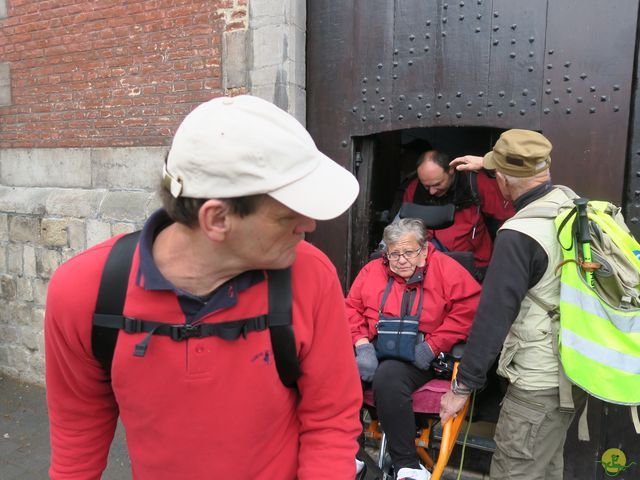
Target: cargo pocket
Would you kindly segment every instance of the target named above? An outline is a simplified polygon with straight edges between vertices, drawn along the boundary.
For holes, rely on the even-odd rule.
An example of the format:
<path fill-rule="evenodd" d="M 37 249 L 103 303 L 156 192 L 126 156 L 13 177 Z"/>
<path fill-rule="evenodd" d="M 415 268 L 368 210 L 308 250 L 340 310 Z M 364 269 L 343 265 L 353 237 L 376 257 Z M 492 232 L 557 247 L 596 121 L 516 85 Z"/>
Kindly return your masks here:
<path fill-rule="evenodd" d="M 534 449 L 537 435 L 546 415 L 544 411 L 539 410 L 533 405 L 528 405 L 513 398 L 507 393 L 502 404 L 502 408 L 498 425 L 495 434 L 495 440 L 505 454 L 511 458 L 524 459 L 533 459 Z"/>
<path fill-rule="evenodd" d="M 501 354 L 498 361 L 497 373 L 502 376 L 508 379 L 511 384 L 515 384 L 519 377 L 517 370 L 512 367 L 513 360 L 519 349 L 519 343 L 516 341 L 510 340 L 512 341 L 505 341 Z"/>

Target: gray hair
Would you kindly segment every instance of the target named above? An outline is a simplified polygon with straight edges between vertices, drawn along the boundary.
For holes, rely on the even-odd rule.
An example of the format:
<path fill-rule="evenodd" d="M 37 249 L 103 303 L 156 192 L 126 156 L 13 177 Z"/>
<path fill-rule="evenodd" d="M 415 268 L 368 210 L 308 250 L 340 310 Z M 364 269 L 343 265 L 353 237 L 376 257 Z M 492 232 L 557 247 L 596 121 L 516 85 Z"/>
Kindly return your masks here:
<path fill-rule="evenodd" d="M 424 245 L 426 241 L 426 232 L 424 223 L 420 219 L 412 218 L 404 218 L 385 227 L 383 234 L 383 240 L 386 245 L 386 249 L 391 244 L 396 242 L 406 235 L 408 234 L 412 234 L 420 245 Z"/>

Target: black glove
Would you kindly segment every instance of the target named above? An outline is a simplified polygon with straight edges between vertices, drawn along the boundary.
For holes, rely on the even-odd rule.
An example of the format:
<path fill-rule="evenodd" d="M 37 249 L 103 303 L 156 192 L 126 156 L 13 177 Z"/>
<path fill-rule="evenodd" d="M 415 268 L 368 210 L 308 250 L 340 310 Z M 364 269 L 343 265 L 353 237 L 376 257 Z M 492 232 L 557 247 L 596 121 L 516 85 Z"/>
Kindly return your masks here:
<path fill-rule="evenodd" d="M 435 356 L 428 344 L 424 341 L 417 343 L 415 349 L 414 361 L 413 364 L 418 368 L 422 370 L 426 370 L 430 368 L 431 362 L 435 357 Z"/>
<path fill-rule="evenodd" d="M 366 382 L 372 382 L 376 370 L 378 366 L 378 360 L 376 354 L 375 347 L 370 343 L 366 343 L 355 347 L 356 355 L 356 360 L 361 379 Z"/>

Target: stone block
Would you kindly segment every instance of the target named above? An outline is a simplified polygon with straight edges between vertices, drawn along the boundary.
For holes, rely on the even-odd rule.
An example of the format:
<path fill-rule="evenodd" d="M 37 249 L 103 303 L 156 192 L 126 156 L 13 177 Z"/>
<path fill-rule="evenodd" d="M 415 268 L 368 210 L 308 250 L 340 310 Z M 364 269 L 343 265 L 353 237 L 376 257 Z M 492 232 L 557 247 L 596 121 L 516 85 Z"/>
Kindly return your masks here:
<path fill-rule="evenodd" d="M 33 291 L 31 281 L 31 279 L 26 277 L 16 277 L 17 299 L 20 301 L 29 302 L 33 301 Z"/>
<path fill-rule="evenodd" d="M 50 189 L 42 188 L 34 188 L 12 187 L 0 186 L 0 211 L 21 214 L 33 214 L 40 215 L 44 214 L 46 198 L 50 193 Z M 0 149 L 0 155 L 6 150 Z"/>
<path fill-rule="evenodd" d="M 0 106 L 7 106 L 11 105 L 11 81 L 10 64 L 7 62 L 0 62 Z M 2 6 L 2 2 L 0 2 L 0 18 L 4 17 L 3 16 L 1 10 Z"/>
<path fill-rule="evenodd" d="M 5 0 L 0 0 L 0 18 L 4 18 L 7 17 L 7 1 Z"/>
<path fill-rule="evenodd" d="M 35 278 L 32 281 L 32 285 L 34 301 L 34 304 L 40 306 L 44 306 L 46 303 L 48 280 L 49 279 Z"/>
<path fill-rule="evenodd" d="M 68 187 L 91 188 L 91 170 L 90 149 L 74 148 L 45 148 L 19 149 L 0 149 L 0 183 L 11 186 L 48 187 Z"/>
<path fill-rule="evenodd" d="M 20 336 L 22 345 L 28 350 L 32 352 L 37 351 L 38 345 L 37 330 L 32 326 L 27 327 L 20 328 Z"/>
<path fill-rule="evenodd" d="M 0 274 L 7 273 L 8 273 L 7 260 L 7 246 L 5 245 L 0 244 Z"/>
<path fill-rule="evenodd" d="M 36 248 L 35 252 L 36 254 L 36 272 L 39 278 L 49 278 L 62 262 L 61 254 L 59 251 L 45 248 Z"/>
<path fill-rule="evenodd" d="M 279 25 L 285 23 L 286 15 L 287 4 L 294 0 L 285 0 L 285 2 L 274 0 L 249 1 L 249 10 L 250 28 L 258 28 L 270 25 Z"/>
<path fill-rule="evenodd" d="M 40 225 L 40 220 L 38 217 L 22 215 L 9 215 L 9 240 L 16 242 L 28 242 L 35 243 L 39 241 Z"/>
<path fill-rule="evenodd" d="M 285 23 L 294 25 L 299 28 L 306 31 L 306 16 L 307 18 L 306 1 L 304 0 L 287 0 L 285 4 Z"/>
<path fill-rule="evenodd" d="M 223 50 L 222 57 L 223 79 L 223 88 L 226 90 L 234 88 L 247 87 L 247 30 L 234 30 L 236 31 L 224 32 L 223 37 Z"/>
<path fill-rule="evenodd" d="M 97 220 L 89 219 L 86 222 L 86 247 L 88 248 L 97 244 L 111 237 L 111 227 L 109 223 Z"/>
<path fill-rule="evenodd" d="M 29 245 L 23 245 L 23 274 L 28 277 L 34 277 L 37 275 L 35 253 L 35 248 Z"/>
<path fill-rule="evenodd" d="M 288 47 L 284 40 L 283 25 L 279 24 L 277 25 L 268 25 L 251 30 L 251 44 L 253 55 L 253 62 L 252 69 L 259 69 L 267 66 L 280 65 L 287 57 L 287 51 Z"/>
<path fill-rule="evenodd" d="M 5 213 L 0 213 L 0 241 L 4 241 L 8 240 L 8 215 Z"/>
<path fill-rule="evenodd" d="M 17 290 L 16 281 L 14 276 L 5 274 L 1 274 L 0 277 L 0 297 L 5 301 L 11 301 L 16 298 Z M 7 307 L 6 305 L 3 305 L 3 309 Z"/>
<path fill-rule="evenodd" d="M 51 189 L 49 195 L 47 196 L 45 205 L 47 214 L 53 216 L 60 216 L 81 218 L 85 218 L 95 216 L 101 202 L 104 198 L 106 194 L 106 190 L 66 189 Z"/>
<path fill-rule="evenodd" d="M 15 345 L 18 343 L 19 335 L 19 326 L 9 324 L 4 326 L 0 330 L 0 336 L 7 344 L 11 345 Z"/>
<path fill-rule="evenodd" d="M 68 230 L 68 241 L 69 247 L 77 252 L 84 250 L 86 247 L 86 222 L 82 220 L 76 219 L 69 219 Z"/>
<path fill-rule="evenodd" d="M 9 244 L 7 247 L 7 272 L 16 275 L 23 275 L 24 271 L 23 254 L 23 248 L 24 248 L 22 244 Z"/>
<path fill-rule="evenodd" d="M 163 162 L 168 151 L 168 147 L 142 147 L 120 148 L 97 148 L 91 150 L 92 176 L 93 186 L 99 188 L 156 190 L 161 182 Z"/>
<path fill-rule="evenodd" d="M 145 214 L 145 219 L 151 215 L 157 209 L 162 207 L 162 203 L 159 196 L 157 192 L 153 192 L 155 193 L 150 194 L 147 200 L 147 204 Z M 141 227 L 136 227 L 139 228 Z"/>
<path fill-rule="evenodd" d="M 111 226 L 111 235 L 114 236 L 122 234 L 130 233 L 136 230 L 135 224 L 131 223 L 117 223 L 112 225 Z"/>
<path fill-rule="evenodd" d="M 48 247 L 59 246 L 68 246 L 68 230 L 69 221 L 66 219 L 61 219 L 43 218 L 41 221 L 40 238 L 43 245 Z"/>
<path fill-rule="evenodd" d="M 144 220 L 149 193 L 145 192 L 119 191 L 108 192 L 99 209 L 100 215 L 103 219 L 117 221 L 127 221 L 132 222 Z"/>

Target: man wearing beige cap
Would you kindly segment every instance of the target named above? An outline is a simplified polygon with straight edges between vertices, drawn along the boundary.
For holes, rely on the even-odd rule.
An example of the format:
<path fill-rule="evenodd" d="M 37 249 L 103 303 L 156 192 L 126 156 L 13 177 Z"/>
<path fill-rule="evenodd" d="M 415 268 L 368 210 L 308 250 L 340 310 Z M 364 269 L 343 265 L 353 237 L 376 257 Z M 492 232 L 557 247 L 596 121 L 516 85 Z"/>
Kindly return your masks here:
<path fill-rule="evenodd" d="M 125 427 L 133 477 L 138 480 L 215 479 L 354 479 L 361 390 L 345 315 L 342 291 L 333 265 L 324 254 L 304 240 L 304 234 L 315 230 L 317 220 L 333 219 L 347 210 L 359 193 L 354 176 L 321 153 L 305 129 L 295 119 L 269 102 L 250 96 L 214 99 L 195 108 L 178 127 L 163 170 L 162 208 L 151 215 L 140 234 L 131 247 L 131 269 L 124 282 L 124 309 L 117 314 L 103 313 L 101 277 L 114 256 L 109 253 L 125 243 L 113 238 L 71 259 L 57 270 L 49 285 L 45 323 L 47 397 L 50 417 L 52 452 L 50 478 L 84 480 L 101 478 L 118 417 Z M 98 327 L 115 333 L 107 370 L 101 367 L 104 338 Z"/>
<path fill-rule="evenodd" d="M 562 259 L 553 219 L 536 217 L 536 208 L 556 208 L 570 200 L 576 195 L 565 187 L 559 188 L 552 185 L 549 172 L 551 144 L 543 135 L 533 131 L 513 129 L 502 134 L 491 151 L 484 158 L 471 156 L 460 157 L 452 162 L 459 170 L 471 170 L 483 167 L 496 170 L 498 184 L 505 198 L 513 201 L 517 213 L 500 228 L 484 283 L 479 305 L 458 373 L 451 390 L 442 397 L 440 414 L 443 422 L 458 412 L 471 394 L 484 386 L 488 372 L 499 352 L 498 373 L 509 381 L 495 433 L 496 450 L 492 459 L 490 479 L 554 480 L 563 478 L 563 448 L 567 430 L 574 416 L 574 410 L 584 404 L 585 393 L 576 388 L 559 389 L 560 384 L 565 384 L 554 345 L 558 324 L 558 317 L 548 313 L 558 307 L 560 298 L 560 278 L 554 271 Z"/>

